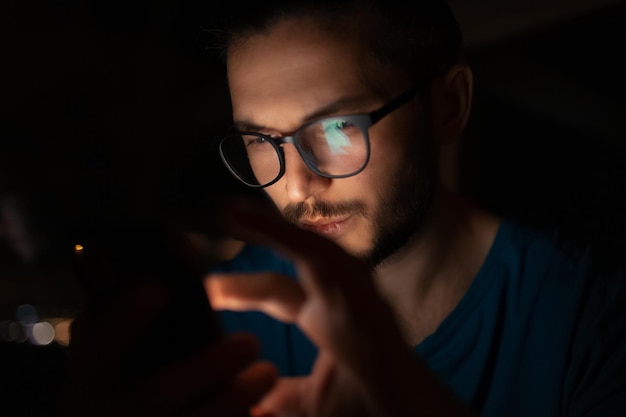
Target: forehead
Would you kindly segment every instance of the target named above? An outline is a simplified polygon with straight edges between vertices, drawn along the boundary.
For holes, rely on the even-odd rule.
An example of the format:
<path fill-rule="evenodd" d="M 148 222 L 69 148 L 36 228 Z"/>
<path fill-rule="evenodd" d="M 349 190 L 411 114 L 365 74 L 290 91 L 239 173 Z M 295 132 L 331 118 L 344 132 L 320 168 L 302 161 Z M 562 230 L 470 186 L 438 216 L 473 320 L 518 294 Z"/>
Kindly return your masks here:
<path fill-rule="evenodd" d="M 326 30 L 307 19 L 281 21 L 266 32 L 252 36 L 229 51 L 227 62 L 228 79 L 235 120 L 249 120 L 258 125 L 277 127 L 278 117 L 284 125 L 300 123 L 309 114 L 315 112 L 317 108 L 339 99 L 358 97 L 374 97 L 385 89 L 379 78 L 374 84 L 373 68 L 356 30 L 348 27 L 343 30 Z M 388 77 L 390 81 L 395 77 Z"/>

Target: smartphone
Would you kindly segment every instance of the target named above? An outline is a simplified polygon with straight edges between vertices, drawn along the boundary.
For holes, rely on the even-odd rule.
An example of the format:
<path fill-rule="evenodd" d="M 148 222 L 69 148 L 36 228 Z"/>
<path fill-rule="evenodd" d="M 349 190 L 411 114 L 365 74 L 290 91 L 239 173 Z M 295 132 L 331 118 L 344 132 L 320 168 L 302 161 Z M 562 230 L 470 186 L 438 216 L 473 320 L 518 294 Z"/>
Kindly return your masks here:
<path fill-rule="evenodd" d="M 124 360 L 123 373 L 124 384 L 133 385 L 170 363 L 192 355 L 221 337 L 223 333 L 217 314 L 211 307 L 202 279 L 213 265 L 199 254 L 182 231 L 162 220 L 135 216 L 116 216 L 80 222 L 73 234 L 72 245 L 74 270 L 79 284 L 84 290 L 86 308 L 91 316 L 106 320 L 106 312 L 128 288 L 143 281 L 156 281 L 165 285 L 169 294 L 167 306 L 139 338 L 138 342 L 131 346 Z"/>

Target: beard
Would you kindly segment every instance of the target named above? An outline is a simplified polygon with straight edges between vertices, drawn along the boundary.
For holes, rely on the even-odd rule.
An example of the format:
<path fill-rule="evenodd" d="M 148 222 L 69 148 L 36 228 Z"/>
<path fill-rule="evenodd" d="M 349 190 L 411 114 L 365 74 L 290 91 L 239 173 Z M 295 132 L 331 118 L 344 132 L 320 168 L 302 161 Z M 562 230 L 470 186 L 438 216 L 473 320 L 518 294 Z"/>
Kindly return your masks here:
<path fill-rule="evenodd" d="M 426 223 L 428 214 L 436 189 L 438 166 L 432 135 L 428 135 L 408 151 L 403 163 L 397 164 L 394 172 L 389 174 L 392 179 L 387 186 L 381 188 L 378 198 L 379 205 L 373 214 L 368 213 L 364 204 L 357 200 L 330 202 L 319 200 L 307 203 L 302 202 L 289 204 L 281 212 L 288 221 L 297 224 L 302 217 L 332 217 L 347 214 L 360 215 L 369 219 L 372 226 L 372 248 L 353 254 L 372 268 L 376 267 L 388 261 L 397 253 L 402 250 L 413 237 L 420 233 Z"/>
<path fill-rule="evenodd" d="M 381 203 L 373 217 L 372 228 L 373 243 L 370 250 L 357 253 L 356 256 L 373 268 L 379 266 L 392 259 L 394 255 L 402 250 L 412 238 L 420 233 L 426 223 L 429 210 L 435 193 L 437 176 L 435 170 L 412 169 L 410 174 L 404 173 L 397 173 L 396 178 L 400 179 L 379 196 Z"/>

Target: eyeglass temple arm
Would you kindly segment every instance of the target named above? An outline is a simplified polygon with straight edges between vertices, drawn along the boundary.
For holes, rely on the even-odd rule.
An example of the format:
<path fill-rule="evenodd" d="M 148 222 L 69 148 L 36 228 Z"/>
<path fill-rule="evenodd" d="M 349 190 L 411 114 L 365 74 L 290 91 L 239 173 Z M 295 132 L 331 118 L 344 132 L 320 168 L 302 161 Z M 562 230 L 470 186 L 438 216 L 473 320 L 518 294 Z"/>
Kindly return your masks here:
<path fill-rule="evenodd" d="M 397 97 L 391 101 L 387 103 L 380 108 L 371 112 L 370 115 L 372 125 L 402 105 L 406 103 L 416 96 L 420 88 L 419 84 L 414 86 Z"/>

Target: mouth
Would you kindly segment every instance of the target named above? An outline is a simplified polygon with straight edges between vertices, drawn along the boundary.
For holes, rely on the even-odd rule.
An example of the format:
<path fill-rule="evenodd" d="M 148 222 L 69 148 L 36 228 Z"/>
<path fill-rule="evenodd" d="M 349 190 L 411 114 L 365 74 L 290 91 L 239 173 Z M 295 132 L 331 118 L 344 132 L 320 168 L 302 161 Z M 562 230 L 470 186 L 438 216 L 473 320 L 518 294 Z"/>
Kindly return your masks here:
<path fill-rule="evenodd" d="M 314 220 L 303 221 L 299 222 L 299 226 L 304 229 L 309 230 L 326 237 L 330 239 L 337 239 L 341 234 L 345 233 L 353 222 L 354 219 L 352 215 L 346 217 L 329 219 L 325 218 Z"/>

